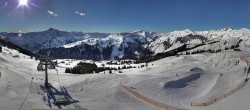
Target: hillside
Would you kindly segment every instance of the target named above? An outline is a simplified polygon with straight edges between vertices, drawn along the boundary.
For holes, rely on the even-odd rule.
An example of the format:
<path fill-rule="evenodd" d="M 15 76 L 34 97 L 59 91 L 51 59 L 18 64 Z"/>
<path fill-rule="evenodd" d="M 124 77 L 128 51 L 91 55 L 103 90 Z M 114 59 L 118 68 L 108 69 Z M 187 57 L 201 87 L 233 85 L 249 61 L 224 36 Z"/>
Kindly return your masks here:
<path fill-rule="evenodd" d="M 240 58 L 243 56 L 248 60 L 249 53 L 247 47 L 243 46 L 240 48 L 244 51 L 237 51 L 229 50 L 217 53 L 205 53 L 193 55 L 182 55 L 178 57 L 174 56 L 166 58 L 149 63 L 147 67 L 122 70 L 122 74 L 117 71 L 113 71 L 113 74 L 104 73 L 81 75 L 77 75 L 64 73 L 65 67 L 57 67 L 57 70 L 49 70 L 49 82 L 53 87 L 48 93 L 48 90 L 44 88 L 44 72 L 38 72 L 36 69 L 38 62 L 28 56 L 22 54 L 17 51 L 3 47 L 3 50 L 0 54 L 0 63 L 1 73 L 0 84 L 1 88 L 0 93 L 0 107 L 6 109 L 36 109 L 63 108 L 92 109 L 96 109 L 111 110 L 109 109 L 124 110 L 139 109 L 150 110 L 159 109 L 141 101 L 126 92 L 120 87 L 120 83 L 129 86 L 139 93 L 147 97 L 165 104 L 181 108 L 197 110 L 195 109 L 209 110 L 213 109 L 228 110 L 236 110 L 234 109 L 248 110 L 250 104 L 245 104 L 250 98 L 247 91 L 249 91 L 249 84 L 225 99 L 207 107 L 203 107 L 199 108 L 190 106 L 191 102 L 203 102 L 214 98 L 220 96 L 233 89 L 242 81 L 246 79 L 248 71 L 248 65 Z M 67 105 L 54 105 L 53 103 L 57 98 L 65 97 L 70 103 Z M 239 103 L 234 101 L 239 101 L 243 100 L 245 102 Z M 133 64 L 139 66 L 143 64 Z"/>

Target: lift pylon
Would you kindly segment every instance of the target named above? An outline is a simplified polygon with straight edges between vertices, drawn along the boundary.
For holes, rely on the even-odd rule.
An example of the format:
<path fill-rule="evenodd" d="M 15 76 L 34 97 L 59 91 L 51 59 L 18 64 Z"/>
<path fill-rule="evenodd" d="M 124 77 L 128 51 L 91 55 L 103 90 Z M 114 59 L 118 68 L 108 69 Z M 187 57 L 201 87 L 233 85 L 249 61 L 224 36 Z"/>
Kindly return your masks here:
<path fill-rule="evenodd" d="M 49 58 L 38 58 L 39 61 L 40 59 L 40 64 L 43 65 L 45 65 L 45 87 L 48 88 L 49 88 L 48 77 L 48 65 L 53 65 L 54 64 L 53 61 L 55 59 Z"/>

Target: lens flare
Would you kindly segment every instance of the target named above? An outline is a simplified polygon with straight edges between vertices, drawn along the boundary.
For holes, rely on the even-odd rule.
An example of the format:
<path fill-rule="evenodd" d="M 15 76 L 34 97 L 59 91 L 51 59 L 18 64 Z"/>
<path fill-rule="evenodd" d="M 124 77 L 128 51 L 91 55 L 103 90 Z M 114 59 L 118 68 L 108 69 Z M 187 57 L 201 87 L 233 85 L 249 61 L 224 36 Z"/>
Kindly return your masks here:
<path fill-rule="evenodd" d="M 19 0 L 19 6 L 27 6 L 28 0 Z"/>

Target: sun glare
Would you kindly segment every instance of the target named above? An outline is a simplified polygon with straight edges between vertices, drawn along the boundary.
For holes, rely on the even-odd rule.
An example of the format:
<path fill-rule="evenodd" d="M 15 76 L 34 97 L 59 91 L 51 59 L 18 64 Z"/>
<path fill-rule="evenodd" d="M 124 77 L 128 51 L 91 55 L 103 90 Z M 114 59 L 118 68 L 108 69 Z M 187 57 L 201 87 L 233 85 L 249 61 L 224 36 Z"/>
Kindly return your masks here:
<path fill-rule="evenodd" d="M 28 0 L 19 0 L 19 6 L 27 6 Z"/>

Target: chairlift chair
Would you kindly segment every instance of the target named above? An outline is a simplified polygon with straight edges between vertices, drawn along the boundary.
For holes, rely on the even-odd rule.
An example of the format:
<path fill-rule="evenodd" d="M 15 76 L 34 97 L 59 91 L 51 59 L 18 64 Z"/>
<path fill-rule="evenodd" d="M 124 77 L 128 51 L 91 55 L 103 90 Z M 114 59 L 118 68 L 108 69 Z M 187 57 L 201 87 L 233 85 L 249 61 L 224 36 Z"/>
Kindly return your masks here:
<path fill-rule="evenodd" d="M 43 66 L 40 62 L 37 67 L 37 70 L 40 71 L 44 71 L 44 70 Z"/>

